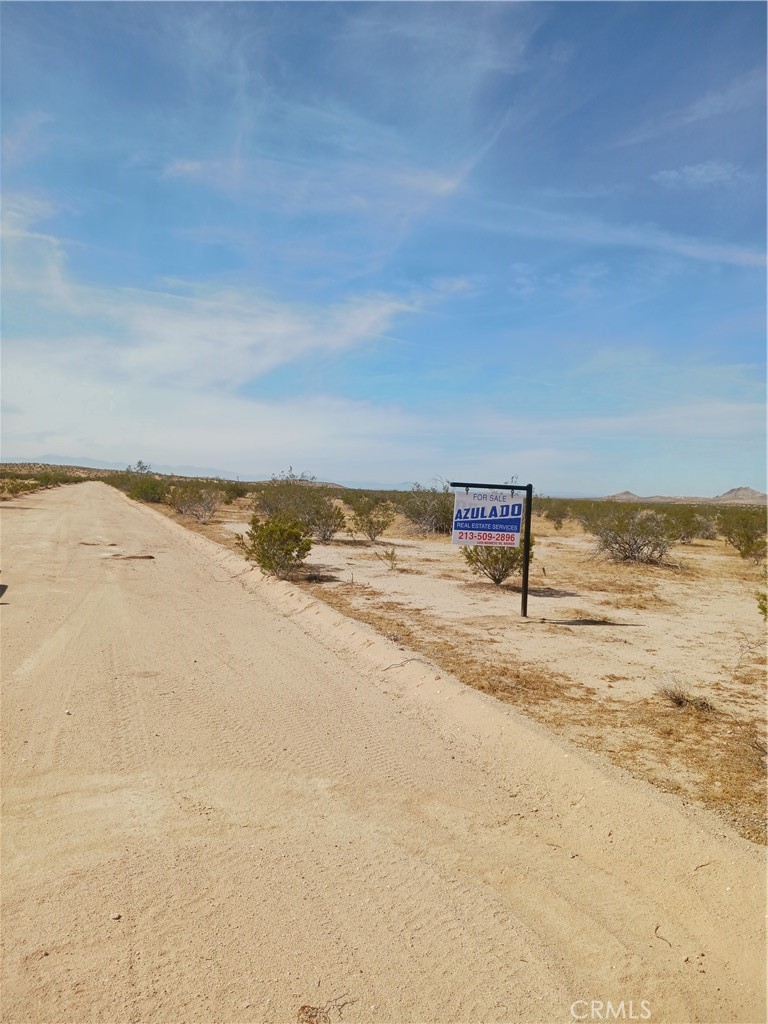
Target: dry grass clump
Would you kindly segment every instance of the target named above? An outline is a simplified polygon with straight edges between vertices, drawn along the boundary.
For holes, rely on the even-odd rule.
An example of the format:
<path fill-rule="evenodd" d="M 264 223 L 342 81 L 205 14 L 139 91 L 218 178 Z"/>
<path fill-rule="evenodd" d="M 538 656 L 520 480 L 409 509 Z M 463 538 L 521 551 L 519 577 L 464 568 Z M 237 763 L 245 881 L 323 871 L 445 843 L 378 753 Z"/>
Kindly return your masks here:
<path fill-rule="evenodd" d="M 608 597 L 599 600 L 598 604 L 618 610 L 626 609 L 646 611 L 660 611 L 670 609 L 675 606 L 672 601 L 661 596 L 655 588 L 646 588 L 630 586 L 622 589 Z"/>
<path fill-rule="evenodd" d="M 665 685 L 657 688 L 657 694 L 677 708 L 690 708 L 703 714 L 713 714 L 717 709 L 707 698 L 694 695 L 684 687 L 676 683 L 669 685 Z"/>
<path fill-rule="evenodd" d="M 746 720 L 719 706 L 714 713 L 703 710 L 687 700 L 673 714 L 659 715 L 659 699 L 669 700 L 660 694 L 616 710 L 615 721 L 620 727 L 620 739 L 609 756 L 615 763 L 652 782 L 664 791 L 675 793 L 717 812 L 742 835 L 754 842 L 766 844 L 766 762 L 765 723 L 759 718 Z"/>

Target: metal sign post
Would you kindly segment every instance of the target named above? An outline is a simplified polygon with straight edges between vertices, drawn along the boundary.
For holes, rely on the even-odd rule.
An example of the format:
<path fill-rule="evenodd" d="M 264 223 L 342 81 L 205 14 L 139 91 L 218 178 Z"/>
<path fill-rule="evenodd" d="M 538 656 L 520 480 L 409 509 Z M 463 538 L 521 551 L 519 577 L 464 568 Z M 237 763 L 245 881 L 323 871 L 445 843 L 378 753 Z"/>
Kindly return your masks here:
<path fill-rule="evenodd" d="M 464 488 L 468 496 L 470 490 L 477 492 L 472 498 L 480 502 L 492 502 L 494 492 L 510 492 L 510 500 L 516 492 L 525 492 L 526 497 L 523 511 L 510 501 L 510 505 L 468 505 L 467 526 L 478 528 L 466 530 L 466 538 L 456 542 L 463 544 L 476 543 L 481 546 L 515 546 L 515 538 L 519 537 L 521 525 L 519 511 L 523 512 L 524 524 L 522 534 L 523 559 L 521 597 L 521 617 L 528 617 L 529 566 L 531 545 L 531 532 L 533 485 L 510 485 L 464 482 L 449 482 L 451 488 Z"/>

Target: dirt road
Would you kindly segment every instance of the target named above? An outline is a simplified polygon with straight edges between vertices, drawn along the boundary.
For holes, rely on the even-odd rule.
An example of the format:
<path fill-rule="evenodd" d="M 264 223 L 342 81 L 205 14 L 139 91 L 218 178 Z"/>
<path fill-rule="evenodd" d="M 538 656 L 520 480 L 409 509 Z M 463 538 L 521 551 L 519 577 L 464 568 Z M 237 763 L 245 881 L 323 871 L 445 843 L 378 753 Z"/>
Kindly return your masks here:
<path fill-rule="evenodd" d="M 762 851 L 727 831 L 720 823 L 558 741 L 490 698 L 439 675 L 433 668 L 284 584 L 262 580 L 236 557 L 101 484 L 88 483 L 9 501 L 0 510 L 4 534 L 3 857 L 3 1022 L 15 1024 L 296 1021 L 301 1006 L 324 1007 L 327 1019 L 351 1022 L 558 1022 L 604 1019 L 609 1000 L 626 1020 L 764 1022 L 764 864 Z"/>

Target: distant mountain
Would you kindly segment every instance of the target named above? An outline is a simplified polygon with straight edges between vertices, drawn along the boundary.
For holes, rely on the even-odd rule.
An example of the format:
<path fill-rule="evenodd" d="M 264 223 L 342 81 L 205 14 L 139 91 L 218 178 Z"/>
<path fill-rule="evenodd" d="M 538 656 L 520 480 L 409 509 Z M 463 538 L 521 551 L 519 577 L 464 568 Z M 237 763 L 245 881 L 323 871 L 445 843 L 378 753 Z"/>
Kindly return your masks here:
<path fill-rule="evenodd" d="M 624 491 L 608 496 L 605 500 L 621 502 L 662 503 L 695 504 L 754 505 L 768 504 L 768 495 L 749 487 L 737 487 L 729 490 L 723 494 L 711 498 L 695 496 L 664 496 L 660 495 L 646 496 L 639 496 L 629 491 Z"/>
<path fill-rule="evenodd" d="M 645 500 L 632 492 L 626 490 L 609 496 L 604 500 L 620 501 L 635 502 Z"/>
<path fill-rule="evenodd" d="M 737 487 L 729 490 L 723 494 L 715 497 L 712 501 L 722 503 L 739 503 L 760 504 L 768 502 L 768 495 L 760 492 L 750 487 Z"/>

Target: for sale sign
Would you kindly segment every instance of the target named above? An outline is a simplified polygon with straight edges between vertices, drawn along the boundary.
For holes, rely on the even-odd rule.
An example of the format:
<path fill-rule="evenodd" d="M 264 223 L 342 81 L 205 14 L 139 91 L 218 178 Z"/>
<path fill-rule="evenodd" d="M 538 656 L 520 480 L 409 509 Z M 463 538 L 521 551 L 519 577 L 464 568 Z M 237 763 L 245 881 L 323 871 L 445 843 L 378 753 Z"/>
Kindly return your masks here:
<path fill-rule="evenodd" d="M 455 492 L 455 500 L 452 543 L 465 546 L 497 546 L 518 547 L 520 543 L 524 502 L 515 498 L 510 492 L 470 488 Z"/>

